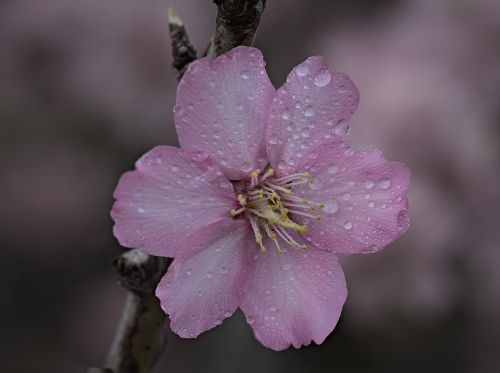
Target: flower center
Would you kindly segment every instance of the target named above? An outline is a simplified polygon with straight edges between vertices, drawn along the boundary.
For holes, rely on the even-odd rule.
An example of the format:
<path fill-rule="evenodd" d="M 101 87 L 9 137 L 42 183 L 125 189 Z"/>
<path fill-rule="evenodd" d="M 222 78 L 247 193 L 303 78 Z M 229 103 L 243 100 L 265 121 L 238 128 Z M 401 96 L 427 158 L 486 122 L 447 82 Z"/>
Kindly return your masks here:
<path fill-rule="evenodd" d="M 293 221 L 292 217 L 298 215 L 320 220 L 321 216 L 315 214 L 317 210 L 323 208 L 324 204 L 311 201 L 294 195 L 293 190 L 294 186 L 306 183 L 314 184 L 314 179 L 308 179 L 309 173 L 298 173 L 278 178 L 274 178 L 274 169 L 270 168 L 263 173 L 258 169 L 250 173 L 250 182 L 240 188 L 237 198 L 238 208 L 231 209 L 231 214 L 233 218 L 244 215 L 249 221 L 254 233 L 256 241 L 262 252 L 268 251 L 263 242 L 263 232 L 271 239 L 279 253 L 285 253 L 281 246 L 283 242 L 287 245 L 305 250 L 308 246 L 299 244 L 290 234 L 290 230 L 304 234 L 309 230 L 307 225 L 300 225 Z"/>

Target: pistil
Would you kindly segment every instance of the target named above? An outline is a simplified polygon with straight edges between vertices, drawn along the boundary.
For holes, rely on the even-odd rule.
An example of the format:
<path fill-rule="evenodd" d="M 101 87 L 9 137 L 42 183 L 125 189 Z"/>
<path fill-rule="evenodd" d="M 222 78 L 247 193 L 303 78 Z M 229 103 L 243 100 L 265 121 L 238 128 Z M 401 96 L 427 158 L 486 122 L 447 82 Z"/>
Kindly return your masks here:
<path fill-rule="evenodd" d="M 268 251 L 263 242 L 262 229 L 274 244 L 277 250 L 281 254 L 285 252 L 279 242 L 280 238 L 290 247 L 306 249 L 306 245 L 301 245 L 290 235 L 289 229 L 304 234 L 308 231 L 308 226 L 298 224 L 291 219 L 290 214 L 297 216 L 298 215 L 320 220 L 322 216 L 312 214 L 325 205 L 293 195 L 293 186 L 314 182 L 314 179 L 308 179 L 309 173 L 297 173 L 279 178 L 274 178 L 274 170 L 270 168 L 263 173 L 258 169 L 250 173 L 250 182 L 237 197 L 238 207 L 231 210 L 231 216 L 235 218 L 242 215 L 248 220 L 252 228 L 256 241 L 262 252 Z M 308 210 L 313 213 L 304 212 Z"/>

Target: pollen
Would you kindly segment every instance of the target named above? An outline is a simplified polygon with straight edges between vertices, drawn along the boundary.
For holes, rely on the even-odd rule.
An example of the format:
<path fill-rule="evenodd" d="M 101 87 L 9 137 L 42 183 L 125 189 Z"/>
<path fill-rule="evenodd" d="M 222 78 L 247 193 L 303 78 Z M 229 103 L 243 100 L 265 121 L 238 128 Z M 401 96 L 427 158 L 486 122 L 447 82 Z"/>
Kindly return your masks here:
<path fill-rule="evenodd" d="M 275 172 L 272 168 L 268 168 L 264 172 L 258 168 L 250 173 L 250 182 L 242 188 L 240 194 L 236 196 L 237 207 L 232 209 L 230 213 L 233 218 L 246 218 L 250 224 L 255 237 L 255 241 L 262 252 L 266 252 L 268 248 L 264 245 L 265 239 L 273 244 L 280 255 L 286 253 L 286 248 L 297 248 L 303 250 L 307 250 L 307 245 L 300 242 L 302 240 L 301 236 L 307 233 L 309 229 L 308 224 L 298 224 L 297 221 L 304 218 L 310 218 L 317 221 L 321 220 L 321 215 L 314 215 L 308 212 L 316 212 L 320 209 L 324 208 L 324 204 L 299 197 L 294 194 L 294 187 L 306 183 L 314 183 L 315 179 L 309 179 L 309 172 L 298 173 L 278 178 L 275 177 Z"/>

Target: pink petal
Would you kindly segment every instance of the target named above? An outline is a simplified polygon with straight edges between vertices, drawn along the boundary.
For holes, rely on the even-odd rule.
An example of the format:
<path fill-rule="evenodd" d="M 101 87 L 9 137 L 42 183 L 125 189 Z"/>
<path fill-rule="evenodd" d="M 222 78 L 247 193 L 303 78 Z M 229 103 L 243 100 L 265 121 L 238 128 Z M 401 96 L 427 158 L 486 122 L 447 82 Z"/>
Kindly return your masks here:
<path fill-rule="evenodd" d="M 175 123 L 179 139 L 183 149 L 204 150 L 217 160 L 227 177 L 232 180 L 245 179 L 252 170 L 265 167 L 264 131 L 268 112 L 275 90 L 266 74 L 263 56 L 258 49 L 246 47 L 238 47 L 214 60 L 203 58 L 192 63 L 179 84 L 174 115 Z"/>
<path fill-rule="evenodd" d="M 290 249 L 283 255 L 278 254 L 276 250 L 269 249 L 265 254 L 257 251 L 254 257 L 254 275 L 240 306 L 247 317 L 247 321 L 253 329 L 255 336 L 262 344 L 275 350 L 283 350 L 292 345 L 297 348 L 303 345 L 308 345 L 312 341 L 318 344 L 322 343 L 335 327 L 340 316 L 347 294 L 346 284 L 342 270 L 334 254 L 312 248 L 306 252 L 296 249 Z M 268 248 L 272 247 L 272 243 L 267 243 Z"/>
<path fill-rule="evenodd" d="M 299 195 L 311 200 L 326 204 L 321 211 L 321 221 L 312 220 L 308 223 L 309 231 L 306 237 L 314 245 L 320 248 L 342 254 L 363 253 L 370 253 L 378 251 L 398 237 L 407 230 L 409 223 L 406 213 L 408 208 L 407 192 L 410 181 L 410 173 L 406 165 L 385 160 L 379 150 L 354 150 L 339 140 L 338 142 L 324 145 L 311 153 L 312 158 L 297 167 L 304 171 L 308 170 L 312 178 L 317 179 L 314 184 L 303 185 L 293 190 Z M 296 220 L 303 222 L 305 221 L 297 216 Z"/>
<path fill-rule="evenodd" d="M 255 244 L 247 223 L 239 221 L 232 230 L 225 229 L 219 238 L 207 244 L 205 248 L 193 255 L 177 257 L 157 287 L 156 294 L 164 311 L 169 314 L 171 322 L 170 326 L 172 330 L 180 336 L 186 338 L 195 338 L 201 333 L 222 323 L 223 319 L 232 315 L 239 303 L 249 278 L 250 268 L 248 261 L 248 249 Z"/>
<path fill-rule="evenodd" d="M 136 164 L 136 170 L 125 173 L 121 178 L 114 193 L 116 201 L 111 212 L 112 217 L 115 222 L 114 233 L 121 245 L 128 247 L 137 248 L 154 255 L 174 257 L 189 249 L 218 235 L 219 227 L 234 224 L 230 212 L 235 200 L 235 195 L 232 185 L 224 176 L 221 171 L 210 159 L 206 153 L 185 152 L 173 147 L 159 146 L 154 148 L 139 159 Z"/>
<path fill-rule="evenodd" d="M 311 149 L 336 137 L 343 137 L 347 132 L 352 114 L 358 106 L 359 98 L 358 90 L 346 75 L 338 72 L 331 71 L 325 63 L 324 58 L 320 56 L 313 56 L 294 68 L 287 78 L 287 82 L 278 91 L 271 108 L 268 128 L 266 134 L 267 153 L 271 163 L 279 175 L 287 174 Z"/>

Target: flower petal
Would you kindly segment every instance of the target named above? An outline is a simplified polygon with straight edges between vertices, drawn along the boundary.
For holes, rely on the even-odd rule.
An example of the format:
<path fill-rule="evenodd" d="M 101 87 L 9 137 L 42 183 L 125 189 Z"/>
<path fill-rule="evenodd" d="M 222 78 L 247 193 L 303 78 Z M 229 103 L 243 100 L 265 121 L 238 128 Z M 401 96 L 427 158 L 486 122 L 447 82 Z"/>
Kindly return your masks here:
<path fill-rule="evenodd" d="M 248 263 L 248 247 L 253 243 L 250 229 L 245 222 L 235 223 L 235 229 L 225 229 L 220 236 L 194 255 L 175 258 L 167 273 L 160 282 L 156 291 L 156 296 L 160 299 L 162 308 L 170 317 L 172 330 L 180 336 L 186 338 L 195 338 L 201 333 L 220 324 L 236 310 L 248 281 L 251 267 Z"/>
<path fill-rule="evenodd" d="M 351 116 L 358 106 L 359 98 L 358 90 L 345 74 L 329 70 L 322 56 L 313 56 L 294 68 L 287 78 L 287 82 L 278 91 L 272 104 L 266 136 L 267 153 L 271 163 L 279 175 L 287 174 L 301 159 L 311 149 L 336 137 L 343 137 L 349 128 Z"/>
<path fill-rule="evenodd" d="M 256 252 L 254 263 L 254 274 L 240 306 L 247 317 L 247 321 L 253 329 L 255 336 L 262 344 L 275 350 L 283 350 L 292 345 L 297 348 L 303 345 L 308 345 L 312 340 L 319 345 L 331 333 L 338 321 L 347 293 L 344 275 L 335 255 L 325 251 L 314 249 L 304 252 L 298 249 L 290 249 L 283 255 L 278 254 L 277 250 L 270 250 L 265 253 Z M 273 247 L 268 242 L 267 247 Z"/>
<path fill-rule="evenodd" d="M 178 86 L 176 104 L 174 111 L 174 119 L 180 143 L 183 149 L 204 150 L 217 160 L 227 177 L 232 180 L 248 178 L 248 173 L 255 169 L 264 167 L 266 163 L 265 157 L 264 138 L 265 126 L 269 109 L 275 90 L 266 74 L 263 56 L 258 49 L 246 47 L 238 47 L 214 60 L 203 58 L 192 63 L 184 75 Z"/>
<path fill-rule="evenodd" d="M 315 183 L 302 185 L 293 190 L 300 196 L 326 205 L 321 212 L 321 221 L 306 222 L 300 217 L 295 218 L 302 223 L 308 223 L 309 231 L 306 237 L 312 244 L 322 249 L 344 254 L 363 253 L 372 253 L 378 251 L 398 237 L 407 230 L 409 223 L 406 213 L 408 208 L 407 192 L 410 182 L 410 172 L 405 164 L 386 161 L 379 150 L 354 150 L 339 140 L 338 142 L 324 145 L 313 151 L 310 159 L 297 167 L 304 171 L 308 170 Z"/>
<path fill-rule="evenodd" d="M 181 151 L 177 148 L 166 146 L 159 146 L 154 148 L 139 159 L 136 164 L 136 170 L 125 173 L 121 178 L 114 193 L 116 201 L 111 212 L 112 217 L 115 222 L 114 234 L 122 246 L 137 248 L 154 255 L 173 257 L 217 235 L 217 231 L 220 227 L 234 223 L 229 213 L 235 202 L 235 193 L 231 183 L 225 178 L 221 171 L 210 159 L 206 153 Z"/>

